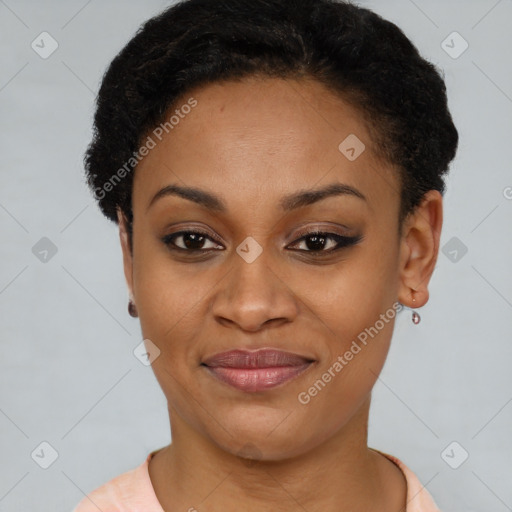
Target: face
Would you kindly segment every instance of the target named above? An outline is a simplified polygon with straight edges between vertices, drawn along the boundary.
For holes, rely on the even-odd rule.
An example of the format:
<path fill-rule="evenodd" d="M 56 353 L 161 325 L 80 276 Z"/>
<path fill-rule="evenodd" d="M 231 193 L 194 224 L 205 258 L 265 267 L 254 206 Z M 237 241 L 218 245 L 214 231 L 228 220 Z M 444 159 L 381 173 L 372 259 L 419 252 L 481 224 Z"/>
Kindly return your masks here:
<path fill-rule="evenodd" d="M 143 335 L 161 350 L 152 367 L 170 406 L 171 421 L 186 425 L 225 451 L 235 454 L 245 445 L 254 445 L 263 459 L 276 460 L 304 453 L 342 431 L 367 401 L 388 352 L 398 300 L 406 304 L 404 276 L 411 245 L 398 238 L 399 184 L 397 171 L 378 158 L 361 114 L 318 82 L 253 78 L 238 82 L 228 82 L 195 89 L 176 107 L 181 114 L 174 128 L 151 134 L 156 144 L 136 169 L 133 187 L 133 255 L 123 243 L 125 274 L 138 310 Z M 287 352 L 279 369 L 261 354 L 259 370 L 254 359 L 234 353 L 214 362 L 217 354 L 234 350 L 253 351 L 264 348 Z M 283 354 L 267 353 L 271 360 Z M 195 107 L 179 109 L 188 102 Z"/>

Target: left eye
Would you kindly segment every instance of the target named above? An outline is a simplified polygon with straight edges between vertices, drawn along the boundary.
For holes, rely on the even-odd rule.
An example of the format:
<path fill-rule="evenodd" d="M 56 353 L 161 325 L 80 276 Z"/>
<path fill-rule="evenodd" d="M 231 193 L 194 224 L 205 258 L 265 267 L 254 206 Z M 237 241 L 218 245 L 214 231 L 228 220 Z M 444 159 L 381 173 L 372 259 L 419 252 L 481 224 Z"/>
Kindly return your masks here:
<path fill-rule="evenodd" d="M 302 237 L 296 242 L 305 244 L 308 250 L 298 249 L 302 252 L 317 253 L 330 253 L 342 248 L 351 246 L 359 242 L 361 238 L 357 236 L 351 237 L 343 236 L 335 233 L 317 232 L 311 232 Z M 326 250 L 325 247 L 329 245 L 327 241 L 335 242 Z"/>

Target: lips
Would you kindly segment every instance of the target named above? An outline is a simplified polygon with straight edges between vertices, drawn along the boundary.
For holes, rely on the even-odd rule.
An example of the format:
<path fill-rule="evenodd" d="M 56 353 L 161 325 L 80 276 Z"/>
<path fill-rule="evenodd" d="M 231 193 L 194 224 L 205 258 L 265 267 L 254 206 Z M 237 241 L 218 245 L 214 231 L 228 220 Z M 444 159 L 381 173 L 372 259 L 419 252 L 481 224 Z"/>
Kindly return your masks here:
<path fill-rule="evenodd" d="M 312 364 L 314 360 L 297 354 L 273 349 L 262 349 L 255 351 L 235 350 L 219 353 L 205 360 L 202 364 L 212 376 L 238 389 L 248 392 L 255 392 L 269 389 L 289 381 L 303 372 Z"/>
<path fill-rule="evenodd" d="M 296 354 L 272 349 L 261 349 L 256 351 L 234 350 L 221 353 L 211 357 L 203 363 L 210 367 L 224 367 L 246 369 L 294 366 L 300 366 L 305 363 L 314 361 Z"/>

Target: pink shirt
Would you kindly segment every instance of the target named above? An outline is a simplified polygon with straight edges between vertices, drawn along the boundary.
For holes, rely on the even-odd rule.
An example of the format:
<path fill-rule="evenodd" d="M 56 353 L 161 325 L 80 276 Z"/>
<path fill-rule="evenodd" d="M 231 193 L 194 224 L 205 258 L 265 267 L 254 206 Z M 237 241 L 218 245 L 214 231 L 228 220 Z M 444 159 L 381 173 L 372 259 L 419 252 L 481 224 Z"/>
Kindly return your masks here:
<path fill-rule="evenodd" d="M 97 512 L 101 510 L 105 512 L 165 512 L 157 498 L 151 482 L 148 469 L 150 459 L 157 450 L 149 454 L 145 461 L 139 466 L 116 477 L 84 497 L 72 512 Z M 423 487 L 413 472 L 402 462 L 397 457 L 378 451 L 383 455 L 390 459 L 403 471 L 407 484 L 407 505 L 406 512 L 440 512 L 428 491 Z"/>

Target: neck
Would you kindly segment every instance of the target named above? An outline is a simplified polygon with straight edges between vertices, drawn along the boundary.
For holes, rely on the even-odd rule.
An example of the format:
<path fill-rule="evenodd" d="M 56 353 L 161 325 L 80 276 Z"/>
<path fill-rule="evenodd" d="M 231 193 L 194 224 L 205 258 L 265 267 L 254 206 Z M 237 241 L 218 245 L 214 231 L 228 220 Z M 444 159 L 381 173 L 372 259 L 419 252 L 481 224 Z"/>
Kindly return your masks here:
<path fill-rule="evenodd" d="M 379 510 L 383 512 L 401 510 L 405 503 L 405 480 L 400 470 L 390 461 L 367 446 L 367 430 L 370 401 L 370 396 L 348 423 L 333 436 L 301 455 L 283 460 L 257 460 L 243 459 L 226 451 L 186 423 L 173 409 L 169 409 L 172 428 L 172 444 L 156 453 L 150 463 L 150 476 L 158 499 L 166 512 L 182 510 L 192 511 L 243 510 L 250 512 L 268 511 L 289 512 L 300 510 L 331 512 Z"/>

